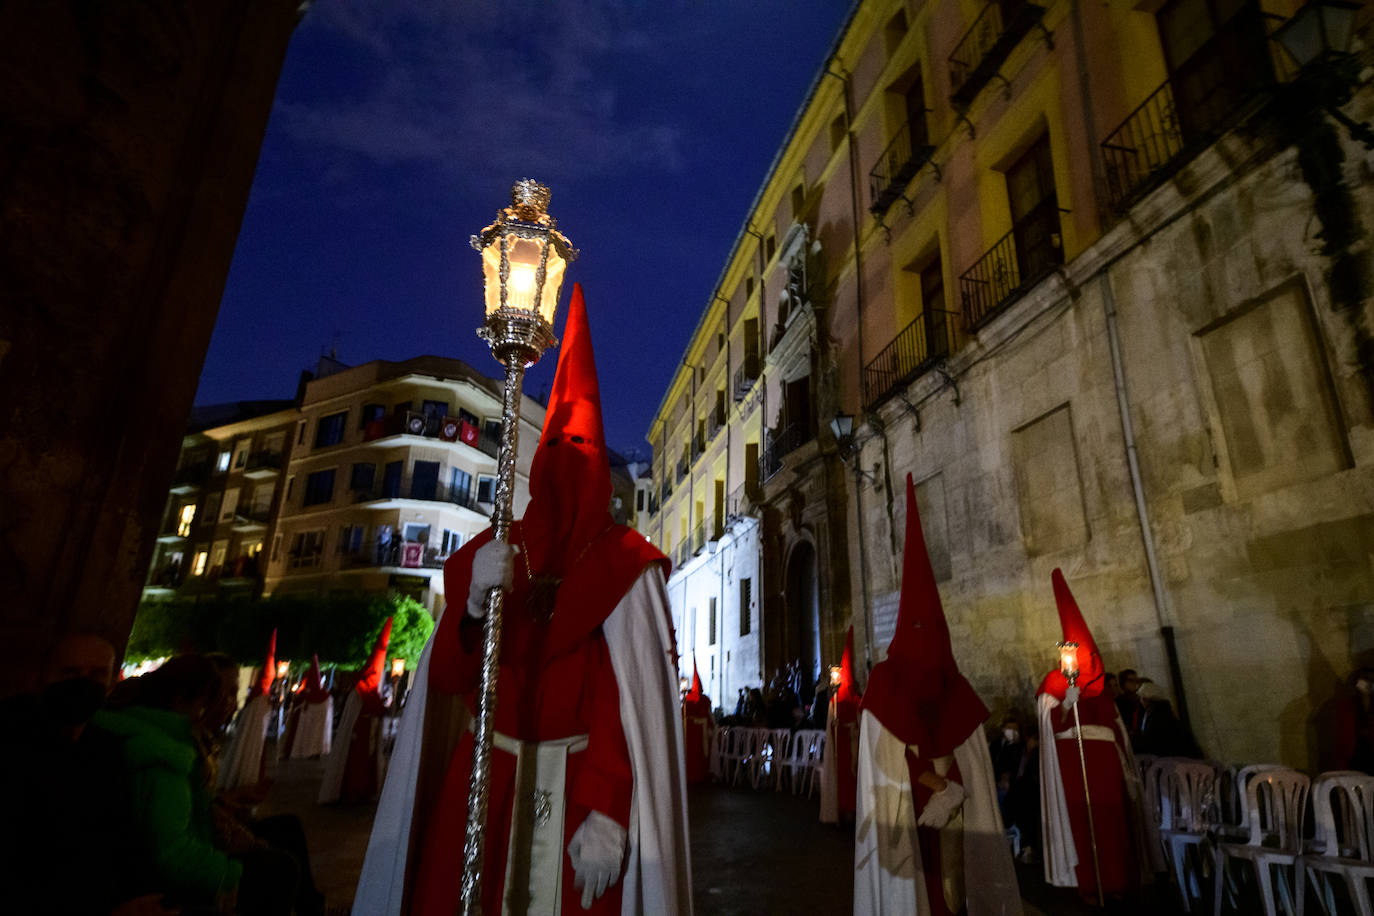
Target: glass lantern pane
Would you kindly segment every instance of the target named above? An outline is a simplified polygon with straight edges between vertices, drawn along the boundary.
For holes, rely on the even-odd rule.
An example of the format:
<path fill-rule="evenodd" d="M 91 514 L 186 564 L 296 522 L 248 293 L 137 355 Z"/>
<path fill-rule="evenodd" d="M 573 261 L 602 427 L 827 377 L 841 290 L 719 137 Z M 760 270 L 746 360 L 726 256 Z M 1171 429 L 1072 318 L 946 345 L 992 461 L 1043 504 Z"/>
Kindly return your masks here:
<path fill-rule="evenodd" d="M 511 235 L 508 239 L 509 274 L 507 284 L 507 308 L 532 312 L 535 306 L 536 277 L 544 242 L 540 240 L 521 238 Z"/>
<path fill-rule="evenodd" d="M 500 239 L 495 239 L 481 251 L 485 289 L 485 309 L 488 316 L 500 309 L 500 280 L 499 276 L 500 258 Z"/>
<path fill-rule="evenodd" d="M 1300 67 L 1305 67 L 1323 54 L 1323 37 L 1320 19 L 1321 15 L 1317 9 L 1305 7 L 1293 15 L 1277 35 L 1278 39 Z"/>
<path fill-rule="evenodd" d="M 552 328 L 556 315 L 559 295 L 566 267 L 566 262 L 558 253 L 556 249 L 550 246 L 546 267 L 545 280 L 540 302 L 540 315 L 547 324 Z"/>
<path fill-rule="evenodd" d="M 1327 50 L 1343 54 L 1350 52 L 1355 14 L 1360 7 L 1355 4 L 1333 4 L 1324 4 L 1322 12 Z"/>

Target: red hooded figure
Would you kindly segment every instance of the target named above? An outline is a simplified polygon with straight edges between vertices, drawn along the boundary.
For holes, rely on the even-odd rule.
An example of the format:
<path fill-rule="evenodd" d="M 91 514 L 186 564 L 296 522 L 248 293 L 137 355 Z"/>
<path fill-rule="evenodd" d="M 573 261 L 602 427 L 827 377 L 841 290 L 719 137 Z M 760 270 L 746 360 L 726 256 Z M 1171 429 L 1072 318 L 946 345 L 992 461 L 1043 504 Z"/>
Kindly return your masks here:
<path fill-rule="evenodd" d="M 853 626 L 848 631 L 840 665 L 839 682 L 835 687 L 828 703 L 826 725 L 827 736 L 824 754 L 821 799 L 821 821 L 827 823 L 852 822 L 855 815 L 856 795 L 857 755 L 859 732 L 859 712 L 862 696 L 858 690 L 853 670 Z"/>
<path fill-rule="evenodd" d="M 483 911 L 499 914 L 504 906 L 548 912 L 624 913 L 685 911 L 690 907 L 686 852 L 681 717 L 669 612 L 664 587 L 669 562 L 636 531 L 614 523 L 610 513 L 611 484 L 593 351 L 582 291 L 574 286 L 555 379 L 529 476 L 530 500 L 523 518 L 511 525 L 507 545 L 493 542 L 490 530 L 473 539 L 444 564 L 447 610 L 440 619 L 427 662 L 405 711 L 408 718 L 440 703 L 454 695 L 473 711 L 480 678 L 486 593 L 490 587 L 505 587 L 482 887 Z M 403 899 L 412 915 L 457 913 L 474 742 L 471 731 L 462 732 L 451 752 L 432 729 L 417 750 L 415 763 L 393 761 L 378 821 L 402 823 L 411 840 L 374 834 L 357 897 L 369 912 L 398 913 Z M 427 795 L 431 760 L 442 753 L 436 796 Z M 390 779 L 410 779 L 392 807 Z"/>
<path fill-rule="evenodd" d="M 268 722 L 273 710 L 272 705 L 271 689 L 275 680 L 277 631 L 274 627 L 270 637 L 263 664 L 248 692 L 244 707 L 236 715 L 231 735 L 220 754 L 216 777 L 218 787 L 222 790 L 232 790 L 258 785 L 265 777 L 265 739 Z"/>
<path fill-rule="evenodd" d="M 277 638 L 277 629 L 274 628 L 271 635 L 264 659 L 263 665 L 258 674 L 258 678 L 250 688 L 248 698 L 261 695 L 270 698 L 271 690 L 276 678 L 276 661 L 275 657 Z"/>
<path fill-rule="evenodd" d="M 714 724 L 710 698 L 704 694 L 695 658 L 693 658 L 693 674 L 691 686 L 682 703 L 683 710 L 686 780 L 689 785 L 707 782 L 709 774 L 709 755 Z"/>
<path fill-rule="evenodd" d="M 1001 821 L 988 747 L 982 726 L 989 712 L 959 669 L 924 538 L 912 478 L 908 474 L 906 490 L 906 534 L 901 592 L 895 630 L 885 659 L 872 669 L 862 701 L 856 833 L 855 912 L 906 912 L 935 915 L 1020 912 L 1015 876 Z M 913 860 L 920 866 L 913 878 L 908 863 Z"/>
<path fill-rule="evenodd" d="M 1134 893 L 1140 881 L 1139 849 L 1135 838 L 1140 817 L 1134 758 L 1112 694 L 1105 689 L 1105 668 L 1099 650 L 1060 569 L 1053 570 L 1052 581 L 1064 642 L 1078 643 L 1075 655 L 1078 674 L 1074 686 L 1058 667 L 1046 675 L 1037 694 L 1041 735 L 1042 809 L 1045 842 L 1044 861 L 1046 880 L 1055 885 L 1075 887 L 1086 902 L 1097 903 L 1098 893 L 1091 840 L 1095 830 L 1103 898 Z M 1083 754 L 1091 800 L 1091 826 L 1078 740 L 1080 724 Z"/>
<path fill-rule="evenodd" d="M 349 803 L 363 802 L 376 797 L 379 788 L 383 749 L 382 728 L 386 705 L 381 689 L 385 672 L 386 655 L 393 624 L 392 618 L 388 617 L 379 634 L 370 655 L 346 701 L 337 732 L 333 739 L 321 786 L 320 803 L 340 802 Z"/>

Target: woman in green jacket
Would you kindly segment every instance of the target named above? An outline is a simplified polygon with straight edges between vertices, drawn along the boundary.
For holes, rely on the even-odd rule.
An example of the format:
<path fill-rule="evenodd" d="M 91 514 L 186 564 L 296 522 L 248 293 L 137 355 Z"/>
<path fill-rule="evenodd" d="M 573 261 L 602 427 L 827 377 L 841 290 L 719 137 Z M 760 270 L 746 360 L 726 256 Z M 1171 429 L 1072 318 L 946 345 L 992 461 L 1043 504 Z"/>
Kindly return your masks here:
<path fill-rule="evenodd" d="M 195 735 L 215 714 L 223 684 L 216 666 L 203 656 L 180 656 L 140 679 L 134 701 L 121 709 L 103 709 L 92 721 L 123 739 L 122 749 L 133 807 L 138 819 L 134 829 L 154 878 L 179 902 L 216 906 L 226 911 L 289 915 L 296 877 L 294 862 L 274 850 L 257 850 L 233 859 L 216 846 L 209 765 Z"/>

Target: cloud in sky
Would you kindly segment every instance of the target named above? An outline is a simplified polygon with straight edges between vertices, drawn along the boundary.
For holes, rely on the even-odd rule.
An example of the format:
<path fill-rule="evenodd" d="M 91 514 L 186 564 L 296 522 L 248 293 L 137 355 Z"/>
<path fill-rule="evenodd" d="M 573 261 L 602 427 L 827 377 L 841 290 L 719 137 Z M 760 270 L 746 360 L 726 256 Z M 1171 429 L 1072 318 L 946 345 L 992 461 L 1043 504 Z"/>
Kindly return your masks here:
<path fill-rule="evenodd" d="M 360 66 L 351 92 L 329 99 L 279 99 L 278 108 L 286 133 L 300 145 L 361 157 L 381 165 L 433 163 L 476 177 L 489 170 L 504 175 L 515 162 L 529 172 L 572 171 L 583 176 L 601 175 L 630 164 L 673 173 L 684 168 L 683 131 L 665 106 L 656 106 L 650 80 L 669 55 L 691 53 L 690 42 L 701 34 L 701 23 L 683 7 L 661 3 L 600 2 L 430 2 L 426 0 L 335 0 L 313 6 L 305 25 L 349 46 Z M 626 71 L 645 78 L 629 81 L 644 92 L 626 96 Z"/>

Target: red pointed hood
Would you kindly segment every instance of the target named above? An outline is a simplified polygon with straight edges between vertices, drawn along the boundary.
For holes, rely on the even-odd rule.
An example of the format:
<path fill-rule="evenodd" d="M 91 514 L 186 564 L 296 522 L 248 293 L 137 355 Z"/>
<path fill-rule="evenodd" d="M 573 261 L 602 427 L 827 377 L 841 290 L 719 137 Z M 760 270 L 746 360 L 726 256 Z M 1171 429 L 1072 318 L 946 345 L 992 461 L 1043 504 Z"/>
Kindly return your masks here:
<path fill-rule="evenodd" d="M 696 661 L 694 656 L 693 663 L 693 675 L 690 689 L 685 699 L 689 702 L 695 702 L 701 700 L 703 696 L 703 686 L 699 674 Z"/>
<path fill-rule="evenodd" d="M 842 703 L 858 703 L 862 696 L 858 690 L 853 668 L 853 627 L 849 626 L 846 642 L 843 652 L 840 667 L 840 680 L 836 693 L 837 700 Z"/>
<path fill-rule="evenodd" d="M 908 744 L 916 745 L 922 756 L 940 757 L 953 752 L 988 716 L 987 709 L 960 672 L 954 657 L 949 632 L 923 535 L 912 477 L 908 474 L 906 533 L 902 582 L 896 628 L 885 660 L 873 668 L 862 703 L 889 731 Z"/>
<path fill-rule="evenodd" d="M 609 505 L 612 492 L 607 449 L 604 436 L 598 379 L 582 288 L 574 284 L 556 372 L 542 434 L 530 470 L 530 501 L 520 526 L 534 572 L 564 576 L 592 539 L 612 525 Z"/>
<path fill-rule="evenodd" d="M 386 655 L 393 622 L 393 617 L 388 617 L 378 637 L 368 662 L 362 671 L 360 678 L 354 687 L 360 695 L 375 695 L 379 693 L 384 673 Z"/>
<path fill-rule="evenodd" d="M 1105 687 L 1105 667 L 1097 646 L 1061 570 L 1057 567 L 1052 574 L 1052 583 L 1061 625 L 1062 641 L 1078 643 L 1076 655 L 1079 672 L 1077 684 L 1083 697 L 1093 697 L 1101 694 Z M 1056 668 L 1048 674 L 1042 683 L 1039 692 L 1048 693 L 1062 700 L 1069 685 L 1062 671 Z"/>
<path fill-rule="evenodd" d="M 304 696 L 307 702 L 314 703 L 324 702 L 329 696 L 329 691 L 324 687 L 317 654 L 313 654 L 311 665 L 305 680 Z"/>
<path fill-rule="evenodd" d="M 272 632 L 257 683 L 250 689 L 249 696 L 270 695 L 271 687 L 275 680 L 276 662 L 275 656 L 277 639 L 277 631 L 275 627 Z"/>

